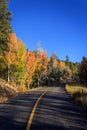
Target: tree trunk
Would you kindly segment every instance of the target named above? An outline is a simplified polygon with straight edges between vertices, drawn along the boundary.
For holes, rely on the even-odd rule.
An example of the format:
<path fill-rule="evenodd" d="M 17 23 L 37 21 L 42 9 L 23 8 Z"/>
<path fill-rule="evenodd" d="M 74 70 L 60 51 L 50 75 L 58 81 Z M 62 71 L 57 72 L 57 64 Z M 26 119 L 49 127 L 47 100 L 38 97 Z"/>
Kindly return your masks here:
<path fill-rule="evenodd" d="M 8 67 L 8 84 L 10 81 L 9 70 L 9 64 Z"/>

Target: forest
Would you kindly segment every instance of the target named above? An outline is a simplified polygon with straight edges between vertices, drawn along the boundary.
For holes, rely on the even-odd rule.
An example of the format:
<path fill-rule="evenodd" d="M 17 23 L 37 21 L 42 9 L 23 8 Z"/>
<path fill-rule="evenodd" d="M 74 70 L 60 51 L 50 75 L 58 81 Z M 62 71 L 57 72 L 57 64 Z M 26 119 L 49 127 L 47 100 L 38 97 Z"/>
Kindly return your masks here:
<path fill-rule="evenodd" d="M 8 8 L 8 1 L 6 0 L 0 0 L 0 78 L 4 79 L 5 80 L 9 83 L 15 87 L 25 89 L 32 88 L 30 87 L 49 86 L 57 85 L 60 83 L 70 83 L 74 82 L 77 83 L 81 83 L 87 86 L 87 58 L 83 56 L 81 63 L 75 62 L 77 63 L 72 62 L 69 60 L 69 56 L 66 56 L 66 60 L 64 61 L 58 58 L 58 56 L 56 56 L 55 52 L 49 57 L 47 56 L 47 52 L 40 47 L 40 44 L 37 49 L 38 50 L 28 50 L 27 48 L 21 39 L 17 38 L 16 33 L 12 30 L 11 21 L 12 20 L 11 13 Z"/>

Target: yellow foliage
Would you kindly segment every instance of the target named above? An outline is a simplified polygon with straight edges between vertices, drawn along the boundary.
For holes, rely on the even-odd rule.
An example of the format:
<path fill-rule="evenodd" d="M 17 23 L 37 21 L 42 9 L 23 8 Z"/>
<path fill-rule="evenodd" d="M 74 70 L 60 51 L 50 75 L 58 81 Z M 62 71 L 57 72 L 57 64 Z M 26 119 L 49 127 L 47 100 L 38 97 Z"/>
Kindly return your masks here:
<path fill-rule="evenodd" d="M 23 86 L 20 86 L 19 91 L 21 92 L 25 92 L 26 90 L 26 89 L 25 85 L 21 85 Z"/>
<path fill-rule="evenodd" d="M 55 59 L 53 59 L 53 68 L 56 68 L 58 65 L 58 61 Z"/>
<path fill-rule="evenodd" d="M 66 66 L 64 62 L 62 61 L 61 60 L 58 64 L 58 67 L 62 69 L 64 69 Z"/>

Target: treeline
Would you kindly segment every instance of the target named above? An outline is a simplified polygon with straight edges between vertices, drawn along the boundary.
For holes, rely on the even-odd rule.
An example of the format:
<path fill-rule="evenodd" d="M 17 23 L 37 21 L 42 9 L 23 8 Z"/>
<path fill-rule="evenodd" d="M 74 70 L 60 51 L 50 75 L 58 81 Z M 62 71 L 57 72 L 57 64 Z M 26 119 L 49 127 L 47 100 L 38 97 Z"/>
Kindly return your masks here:
<path fill-rule="evenodd" d="M 0 3 L 0 78 L 2 78 L 6 80 L 14 86 L 17 87 L 25 89 L 33 86 L 48 85 L 56 85 L 60 83 L 73 82 L 77 82 L 81 81 L 82 83 L 87 84 L 87 58 L 84 57 L 82 61 L 82 63 L 74 63 L 69 61 L 69 57 L 67 55 L 65 61 L 63 61 L 57 58 L 57 56 L 53 53 L 49 59 L 47 56 L 47 55 L 46 51 L 42 51 L 42 50 L 40 47 L 36 50 L 35 51 L 31 51 L 27 50 L 25 45 L 21 40 L 17 38 L 15 33 L 13 33 L 12 28 L 10 22 L 11 18 L 11 14 L 8 9 L 8 4 L 7 0 L 1 0 Z"/>
<path fill-rule="evenodd" d="M 43 50 L 39 47 L 36 51 L 30 51 L 26 49 L 26 47 L 23 42 L 19 39 L 17 39 L 16 34 L 12 33 L 10 33 L 9 38 L 10 41 L 8 43 L 8 50 L 4 50 L 4 55 L 0 55 L 0 77 L 3 78 L 15 86 L 26 86 L 27 88 L 31 86 L 49 85 L 57 85 L 57 84 L 62 82 L 62 83 L 74 81 L 78 81 L 79 80 L 78 73 L 78 69 L 79 63 L 75 63 L 69 62 L 69 60 L 68 56 L 67 56 L 65 61 L 59 60 L 55 54 L 53 53 L 49 59 L 47 56 L 47 55 L 46 51 L 41 51 Z"/>

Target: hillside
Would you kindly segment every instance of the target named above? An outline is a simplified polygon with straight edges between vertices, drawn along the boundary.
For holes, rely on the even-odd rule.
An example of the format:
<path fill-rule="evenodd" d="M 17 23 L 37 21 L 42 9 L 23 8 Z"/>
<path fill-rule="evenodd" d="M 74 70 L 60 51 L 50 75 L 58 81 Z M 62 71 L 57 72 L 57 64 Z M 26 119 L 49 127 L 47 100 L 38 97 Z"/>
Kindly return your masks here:
<path fill-rule="evenodd" d="M 2 79 L 0 79 L 0 103 L 6 101 L 10 98 L 14 97 L 14 96 L 18 95 L 18 90 L 13 87 L 4 80 Z"/>

